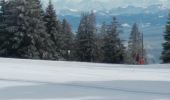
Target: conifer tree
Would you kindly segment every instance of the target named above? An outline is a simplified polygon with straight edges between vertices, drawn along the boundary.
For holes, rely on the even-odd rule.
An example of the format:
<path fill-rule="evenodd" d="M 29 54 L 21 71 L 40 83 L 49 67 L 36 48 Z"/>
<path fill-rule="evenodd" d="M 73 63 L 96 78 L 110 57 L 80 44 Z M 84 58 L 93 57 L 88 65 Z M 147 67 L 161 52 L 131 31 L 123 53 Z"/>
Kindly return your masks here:
<path fill-rule="evenodd" d="M 74 40 L 73 42 L 74 34 L 72 32 L 71 27 L 65 18 L 64 20 L 63 18 L 62 26 L 62 30 L 63 38 L 62 36 L 63 40 L 62 38 L 63 42 L 62 48 L 63 52 L 63 57 L 67 60 L 71 60 L 73 51 L 73 47 L 74 43 L 73 45 Z"/>
<path fill-rule="evenodd" d="M 163 63 L 170 63 L 170 13 L 168 16 L 168 20 L 166 26 L 165 34 L 164 35 L 165 43 L 163 43 L 163 50 L 161 60 L 162 58 Z"/>
<path fill-rule="evenodd" d="M 95 17 L 94 13 L 83 13 L 82 16 L 78 30 L 78 32 L 76 36 L 76 52 L 78 60 L 81 61 L 92 62 L 94 61 L 95 53 L 95 46 L 96 30 Z"/>
<path fill-rule="evenodd" d="M 104 36 L 105 36 L 107 32 L 106 33 L 107 27 L 107 26 L 105 22 L 104 22 L 101 27 L 98 31 L 96 38 L 96 47 L 97 47 L 95 51 L 96 51 L 95 62 L 101 62 L 99 63 L 103 62 L 104 58 L 104 52 L 102 48 L 104 45 Z"/>
<path fill-rule="evenodd" d="M 11 1 L 7 1 L 5 4 L 3 11 L 3 24 L 5 24 L 5 27 L 3 27 L 3 34 L 4 40 L 1 45 L 1 49 L 0 50 L 1 56 L 8 57 L 15 57 L 17 56 L 16 51 L 16 50 L 20 44 L 22 39 L 21 40 L 22 35 L 23 34 L 17 31 L 20 29 L 22 28 L 18 26 L 21 26 L 19 22 L 18 21 L 20 20 L 18 16 L 22 13 L 19 12 L 20 7 L 16 8 L 16 5 L 19 5 L 24 2 Z M 14 19 L 16 20 L 13 20 Z"/>
<path fill-rule="evenodd" d="M 7 24 L 6 30 L 7 38 L 6 36 L 6 41 L 2 44 L 2 48 L 1 51 L 4 56 L 11 57 L 23 58 L 38 59 L 51 59 L 53 58 L 51 42 L 48 35 L 46 32 L 43 20 L 44 13 L 43 11 L 39 0 L 11 0 L 13 1 L 8 1 L 8 3 L 5 9 L 5 24 Z"/>
<path fill-rule="evenodd" d="M 51 0 L 49 0 L 49 4 L 47 8 L 46 7 L 45 17 L 44 15 L 44 20 L 46 24 L 44 25 L 48 28 L 47 29 L 48 34 L 50 34 L 52 40 L 55 44 L 56 49 L 58 53 L 58 55 L 62 56 L 61 55 L 62 48 L 63 42 L 62 38 L 63 39 L 62 29 L 62 25 L 61 21 L 57 18 L 56 12 L 54 8 Z"/>
<path fill-rule="evenodd" d="M 31 49 L 35 50 L 34 49 L 34 48 L 38 51 L 40 59 L 53 59 L 54 57 L 54 51 L 52 46 L 53 42 L 51 40 L 49 35 L 47 34 L 45 26 L 45 22 L 43 21 L 44 15 L 40 1 L 41 0 L 25 0 L 29 3 L 26 6 L 26 7 L 27 12 L 25 13 L 29 15 L 25 16 L 27 19 L 28 23 L 25 23 L 29 25 L 29 26 L 27 30 L 27 38 L 28 36 L 31 40 L 31 43 L 30 41 L 29 46 L 26 47 L 26 48 L 29 52 L 29 50 L 32 51 Z M 27 54 L 31 54 L 32 52 L 31 53 L 27 52 L 25 53 Z M 32 44 L 35 47 L 33 48 L 32 49 Z M 28 49 L 27 48 L 28 47 Z"/>
<path fill-rule="evenodd" d="M 113 19 L 111 25 L 107 25 L 106 31 L 107 30 L 106 34 L 104 36 L 104 43 L 103 47 L 104 55 L 104 62 L 107 63 L 123 63 L 124 61 L 123 57 L 124 51 L 124 47 L 121 40 L 120 41 L 119 35 L 121 31 L 120 30 L 120 26 L 116 19 L 116 17 L 113 17 Z"/>
<path fill-rule="evenodd" d="M 4 42 L 6 37 L 5 30 L 6 26 L 4 18 L 5 16 L 4 17 L 5 13 L 4 15 L 5 12 L 4 12 L 6 4 L 5 0 L 1 0 L 0 3 L 0 50 L 1 52 L 1 47 L 3 42 Z M 0 51 L 0 56 L 2 56 L 1 53 Z"/>
<path fill-rule="evenodd" d="M 54 53 L 55 57 L 58 57 L 60 55 L 62 54 L 59 54 L 59 51 L 60 47 L 58 42 L 60 42 L 59 38 L 60 38 L 62 37 L 58 35 L 60 35 L 60 31 L 58 27 L 58 20 L 56 14 L 56 13 L 52 4 L 52 2 L 53 1 L 49 0 L 49 4 L 47 8 L 46 9 L 45 15 L 44 18 L 46 29 L 46 30 L 49 35 L 51 40 L 52 40 L 53 44 L 54 45 L 52 45 L 55 52 Z"/>
<path fill-rule="evenodd" d="M 143 39 L 143 35 L 139 30 L 138 25 L 135 23 L 132 28 L 132 29 L 129 40 L 128 45 L 128 49 L 126 58 L 127 62 L 127 63 L 132 64 L 142 64 L 146 63 L 147 57 L 146 58 L 146 53 L 144 49 Z"/>

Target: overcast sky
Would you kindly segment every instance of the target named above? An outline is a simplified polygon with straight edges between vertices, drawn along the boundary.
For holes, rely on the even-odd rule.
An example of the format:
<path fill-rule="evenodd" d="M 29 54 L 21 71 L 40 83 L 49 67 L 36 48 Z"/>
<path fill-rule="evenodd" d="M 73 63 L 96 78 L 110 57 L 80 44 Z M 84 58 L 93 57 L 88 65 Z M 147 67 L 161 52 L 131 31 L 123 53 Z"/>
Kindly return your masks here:
<path fill-rule="evenodd" d="M 125 7 L 131 5 L 135 6 L 146 7 L 150 5 L 157 4 L 161 4 L 165 6 L 166 6 L 170 5 L 170 0 L 52 0 L 53 4 L 54 4 L 56 9 L 59 10 L 69 8 L 69 9 L 86 10 L 96 10 L 105 9 L 109 9 L 117 7 Z M 48 0 L 42 0 L 44 5 L 48 3 Z"/>

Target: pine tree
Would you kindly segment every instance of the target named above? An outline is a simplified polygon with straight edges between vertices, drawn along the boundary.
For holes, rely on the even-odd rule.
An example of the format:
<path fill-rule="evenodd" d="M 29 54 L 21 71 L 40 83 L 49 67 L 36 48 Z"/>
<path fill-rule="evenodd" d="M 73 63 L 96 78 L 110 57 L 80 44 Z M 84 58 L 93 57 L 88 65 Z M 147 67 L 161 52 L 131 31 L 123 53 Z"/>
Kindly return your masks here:
<path fill-rule="evenodd" d="M 62 30 L 63 38 L 62 36 L 63 43 L 62 47 L 63 53 L 62 53 L 64 58 L 67 60 L 71 60 L 73 55 L 72 56 L 73 50 L 73 44 L 74 40 L 73 42 L 74 35 L 71 30 L 71 26 L 69 24 L 66 19 L 63 19 L 62 26 Z"/>
<path fill-rule="evenodd" d="M 163 63 L 170 63 L 170 15 L 169 13 L 168 20 L 166 26 L 165 34 L 164 35 L 165 43 L 163 45 L 163 50 L 161 59 L 163 60 Z"/>
<path fill-rule="evenodd" d="M 5 0 L 1 0 L 3 1 L 0 1 L 0 44 L 1 42 L 0 47 L 0 51 L 2 50 L 1 49 L 2 45 L 6 38 L 5 30 L 6 26 L 4 16 L 5 18 L 4 14 L 5 15 L 4 13 L 6 12 L 4 12 L 6 4 Z M 1 51 L 0 53 L 0 56 L 2 56 Z"/>
<path fill-rule="evenodd" d="M 29 57 L 30 55 L 31 54 L 36 52 L 29 52 L 32 51 L 37 50 L 39 54 L 40 59 L 54 59 L 54 54 L 52 53 L 54 53 L 52 45 L 53 42 L 51 40 L 49 35 L 47 34 L 45 26 L 45 22 L 43 20 L 44 16 L 44 12 L 43 12 L 41 4 L 39 0 L 25 0 L 29 3 L 26 6 L 26 10 L 28 10 L 28 11 L 24 13 L 28 14 L 28 15 L 24 17 L 29 18 L 25 20 L 29 22 L 25 24 L 27 24 L 30 26 L 27 29 L 27 33 L 26 31 L 28 39 L 31 39 L 31 41 L 27 47 L 26 48 L 27 50 L 26 55 L 27 53 Z"/>
<path fill-rule="evenodd" d="M 56 26 L 58 33 L 57 32 L 57 37 L 58 37 L 56 41 L 57 47 L 58 48 L 57 50 L 62 56 L 62 50 L 63 52 L 62 48 L 64 43 L 63 39 L 64 35 L 62 32 L 62 22 L 59 20 L 57 20 L 57 26 Z"/>
<path fill-rule="evenodd" d="M 132 29 L 129 40 L 128 45 L 128 49 L 126 58 L 127 62 L 127 63 L 132 64 L 140 64 L 141 60 L 143 60 L 142 63 L 145 63 L 146 61 L 146 53 L 144 49 L 143 40 L 143 35 L 139 30 L 138 25 L 135 23 L 132 28 Z"/>
<path fill-rule="evenodd" d="M 78 32 L 76 36 L 76 52 L 78 60 L 81 61 L 92 62 L 94 61 L 95 53 L 95 46 L 96 30 L 95 17 L 94 13 L 86 13 L 82 14 L 82 16 L 78 30 Z"/>
<path fill-rule="evenodd" d="M 44 18 L 46 29 L 47 32 L 50 36 L 51 41 L 52 39 L 53 44 L 53 48 L 55 52 L 54 51 L 54 55 L 56 58 L 57 59 L 60 57 L 58 56 L 62 54 L 59 54 L 59 48 L 60 50 L 59 46 L 60 47 L 58 43 L 60 40 L 59 41 L 60 35 L 59 37 L 60 33 L 60 30 L 57 29 L 58 25 L 58 21 L 57 18 L 56 13 L 52 4 L 51 0 L 49 0 L 49 4 L 46 10 Z"/>
<path fill-rule="evenodd" d="M 18 16 L 20 15 L 19 8 L 16 8 L 17 3 L 18 5 L 17 1 L 7 1 L 9 2 L 4 2 L 5 4 L 3 8 L 2 6 L 3 10 L 3 25 L 4 23 L 5 27 L 3 27 L 3 37 L 4 39 L 1 45 L 1 49 L 0 50 L 1 56 L 8 57 L 8 56 L 11 57 L 16 57 L 16 50 L 18 47 L 21 41 L 21 37 L 22 35 L 20 34 L 23 34 L 17 31 L 20 29 L 18 20 L 20 20 Z M 12 20 L 15 19 L 17 20 Z"/>
<path fill-rule="evenodd" d="M 46 32 L 43 20 L 44 13 L 43 11 L 39 0 L 17 0 L 13 1 L 8 1 L 8 3 L 5 9 L 5 24 L 7 24 L 6 31 L 7 36 L 5 41 L 2 45 L 2 47 L 1 51 L 4 56 L 9 57 L 25 58 L 36 59 L 53 59 L 52 48 L 51 44 L 52 44 L 48 35 Z"/>
<path fill-rule="evenodd" d="M 120 30 L 120 26 L 116 19 L 116 17 L 113 17 L 112 23 L 111 25 L 107 25 L 106 31 L 107 30 L 106 34 L 104 36 L 104 44 L 102 48 L 104 52 L 104 62 L 107 63 L 123 63 L 124 61 L 123 62 L 124 47 L 121 40 L 120 41 L 119 35 L 121 31 Z"/>
<path fill-rule="evenodd" d="M 45 15 L 44 20 L 46 23 L 47 30 L 48 34 L 50 34 L 52 40 L 55 44 L 56 48 L 57 51 L 59 56 L 60 56 L 59 58 L 61 57 L 62 53 L 62 45 L 64 44 L 63 39 L 62 28 L 62 24 L 60 20 L 58 19 L 55 11 L 51 0 L 49 0 L 49 4 L 46 10 L 46 11 Z"/>
<path fill-rule="evenodd" d="M 104 58 L 104 52 L 102 48 L 104 45 L 104 36 L 105 36 L 107 32 L 106 33 L 107 29 L 107 26 L 105 22 L 104 22 L 99 30 L 97 34 L 96 41 L 96 47 L 97 47 L 95 51 L 96 51 L 95 62 L 101 62 L 99 63 L 103 62 Z"/>

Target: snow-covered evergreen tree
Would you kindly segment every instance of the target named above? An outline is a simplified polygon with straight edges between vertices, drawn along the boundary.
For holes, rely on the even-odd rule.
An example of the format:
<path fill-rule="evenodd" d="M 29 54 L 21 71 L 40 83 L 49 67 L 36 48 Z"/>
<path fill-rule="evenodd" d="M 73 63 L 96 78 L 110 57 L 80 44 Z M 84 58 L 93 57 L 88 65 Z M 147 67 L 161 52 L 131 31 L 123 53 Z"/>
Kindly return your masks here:
<path fill-rule="evenodd" d="M 95 17 L 94 13 L 83 13 L 82 16 L 78 30 L 78 32 L 76 36 L 76 50 L 77 58 L 79 61 L 83 61 L 92 62 L 94 61 L 95 53 L 95 44 L 96 32 L 96 28 Z"/>
<path fill-rule="evenodd" d="M 50 40 L 53 42 L 52 47 L 53 51 L 55 51 L 54 53 L 54 57 L 57 59 L 59 59 L 59 56 L 62 54 L 59 52 L 60 46 L 58 44 L 58 43 L 60 40 L 59 41 L 60 35 L 59 37 L 60 33 L 60 30 L 57 29 L 58 25 L 56 24 L 58 24 L 58 20 L 56 14 L 56 13 L 52 4 L 52 2 L 53 1 L 49 0 L 49 4 L 47 8 L 46 7 L 46 11 L 44 17 L 44 18 L 46 29 L 47 32 L 50 37 Z"/>
<path fill-rule="evenodd" d="M 73 56 L 72 52 L 73 54 L 73 51 L 74 39 L 73 41 L 74 37 L 74 34 L 72 32 L 71 27 L 65 18 L 64 20 L 63 18 L 62 27 L 62 32 L 63 36 L 62 39 L 63 43 L 62 47 L 63 53 L 62 53 L 64 58 L 67 60 L 71 60 Z"/>
<path fill-rule="evenodd" d="M 44 13 L 43 11 L 39 0 L 10 0 L 12 1 L 8 1 L 8 2 L 5 9 L 5 24 L 8 26 L 4 29 L 6 29 L 6 33 L 7 35 L 6 39 L 2 45 L 1 51 L 2 55 L 9 57 L 29 58 L 34 59 L 52 59 L 53 57 L 51 49 L 52 48 L 50 39 L 47 33 L 46 32 L 43 20 Z"/>
<path fill-rule="evenodd" d="M 113 17 L 111 25 L 107 25 L 106 32 L 106 34 L 104 36 L 104 44 L 102 48 L 104 52 L 104 62 L 109 63 L 123 63 L 124 61 L 123 57 L 124 55 L 124 47 L 120 38 L 119 37 L 120 32 L 121 32 L 119 23 L 117 22 L 116 17 Z"/>
<path fill-rule="evenodd" d="M 168 16 L 168 20 L 166 26 L 165 34 L 164 35 L 165 43 L 163 45 L 163 50 L 161 59 L 163 60 L 163 63 L 170 63 L 170 13 Z"/>
<path fill-rule="evenodd" d="M 54 53 L 55 53 L 53 49 L 53 45 L 52 45 L 53 43 L 50 38 L 50 36 L 51 35 L 47 34 L 45 26 L 45 22 L 43 21 L 44 15 L 40 1 L 41 0 L 27 0 L 28 4 L 27 3 L 26 10 L 28 11 L 25 13 L 29 15 L 25 16 L 27 19 L 28 23 L 26 25 L 28 24 L 29 26 L 27 30 L 27 36 L 32 40 L 29 47 L 33 44 L 37 50 L 39 54 L 40 59 L 54 59 Z M 27 50 L 31 49 L 33 48 L 29 48 Z M 29 53 L 28 51 L 27 53 Z"/>
<path fill-rule="evenodd" d="M 23 33 L 18 31 L 19 30 L 21 30 L 20 18 L 19 17 L 21 13 L 19 10 L 20 9 L 19 7 L 17 8 L 16 6 L 21 4 L 22 3 L 24 2 L 11 1 L 7 1 L 4 7 L 3 12 L 3 22 L 5 25 L 4 29 L 3 30 L 3 34 L 4 40 L 1 45 L 1 49 L 0 50 L 1 56 L 13 57 L 17 57 L 18 55 L 16 54 L 16 50 L 17 50 L 22 40 Z"/>
<path fill-rule="evenodd" d="M 97 33 L 96 40 L 96 47 L 98 47 L 94 50 L 96 51 L 95 62 L 103 62 L 104 58 L 104 52 L 102 48 L 104 44 L 104 37 L 107 32 L 107 26 L 105 22 L 104 22 L 101 27 L 100 30 L 99 28 Z"/>
<path fill-rule="evenodd" d="M 5 30 L 6 26 L 5 21 L 5 15 L 4 17 L 5 14 L 5 10 L 4 12 L 6 4 L 5 0 L 1 0 L 0 3 L 0 50 L 1 52 L 1 49 L 2 45 L 6 38 Z M 0 56 L 2 56 L 2 53 L 0 52 Z"/>
<path fill-rule="evenodd" d="M 146 52 L 144 48 L 143 38 L 143 34 L 139 31 L 138 25 L 135 23 L 132 28 L 132 29 L 129 40 L 128 45 L 126 60 L 127 63 L 132 64 L 144 64 L 145 62 L 145 65 L 147 61 Z"/>

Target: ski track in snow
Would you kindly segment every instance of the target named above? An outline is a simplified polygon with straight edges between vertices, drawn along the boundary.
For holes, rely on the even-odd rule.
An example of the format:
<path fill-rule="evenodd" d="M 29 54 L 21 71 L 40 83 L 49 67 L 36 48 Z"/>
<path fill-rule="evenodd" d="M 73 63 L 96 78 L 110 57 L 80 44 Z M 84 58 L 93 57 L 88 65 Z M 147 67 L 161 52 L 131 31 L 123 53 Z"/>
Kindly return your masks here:
<path fill-rule="evenodd" d="M 164 93 L 151 91 L 147 91 L 133 90 L 129 90 L 121 88 L 113 88 L 109 87 L 95 86 L 84 85 L 76 84 L 62 83 L 63 84 L 59 83 L 61 84 L 57 83 L 48 82 L 34 81 L 20 80 L 12 80 L 4 79 L 0 79 L 0 81 L 13 82 L 17 82 L 22 83 L 22 82 L 26 83 L 30 83 L 34 84 L 32 83 L 37 84 L 48 84 L 57 85 L 70 86 L 78 88 L 82 88 L 97 89 L 101 90 L 114 91 L 119 91 L 123 92 L 136 93 L 148 94 L 159 95 L 170 95 L 170 91 L 169 93 Z"/>

